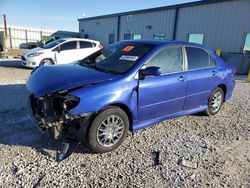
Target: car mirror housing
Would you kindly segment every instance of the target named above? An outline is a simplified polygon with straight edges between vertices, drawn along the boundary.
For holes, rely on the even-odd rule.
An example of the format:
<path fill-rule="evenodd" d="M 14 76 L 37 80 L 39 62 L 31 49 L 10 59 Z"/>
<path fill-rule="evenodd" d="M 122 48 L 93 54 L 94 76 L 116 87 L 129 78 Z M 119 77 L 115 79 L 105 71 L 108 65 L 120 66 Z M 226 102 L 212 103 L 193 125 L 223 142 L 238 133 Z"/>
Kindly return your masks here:
<path fill-rule="evenodd" d="M 60 47 L 57 47 L 52 50 L 53 51 L 60 53 L 61 51 Z"/>
<path fill-rule="evenodd" d="M 152 66 L 151 67 L 147 67 L 147 68 L 141 70 L 140 73 L 140 77 L 144 78 L 147 77 L 151 77 L 160 76 L 161 74 L 161 69 L 160 67 Z"/>

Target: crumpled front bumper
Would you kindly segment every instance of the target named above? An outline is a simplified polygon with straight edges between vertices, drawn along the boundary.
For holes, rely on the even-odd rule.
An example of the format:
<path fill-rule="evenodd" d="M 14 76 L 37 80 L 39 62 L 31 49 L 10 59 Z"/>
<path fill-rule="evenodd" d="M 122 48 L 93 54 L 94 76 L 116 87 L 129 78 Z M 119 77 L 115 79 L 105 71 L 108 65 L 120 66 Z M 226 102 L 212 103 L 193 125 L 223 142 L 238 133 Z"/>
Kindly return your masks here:
<path fill-rule="evenodd" d="M 85 134 L 86 128 L 89 125 L 91 117 L 92 117 L 93 113 L 84 113 L 77 115 L 72 115 L 68 113 L 64 113 L 59 117 L 41 117 L 40 115 L 36 114 L 32 108 L 31 99 L 29 99 L 27 105 L 27 112 L 30 118 L 34 125 L 36 125 L 38 129 L 42 132 L 44 132 L 48 130 L 49 129 L 53 132 L 54 136 L 55 139 L 59 139 L 63 136 L 69 136 L 80 141 L 83 141 L 83 137 L 85 137 L 86 136 L 81 134 Z"/>
<path fill-rule="evenodd" d="M 61 148 L 57 151 L 56 160 L 59 161 L 63 160 L 71 155 L 76 149 L 80 143 L 85 143 L 86 133 L 91 121 L 93 113 L 84 113 L 77 116 L 73 116 L 69 114 L 65 114 L 61 119 L 63 119 L 61 121 L 53 122 L 46 122 L 46 120 L 33 112 L 32 106 L 30 100 L 28 100 L 27 107 L 27 113 L 29 116 L 34 125 L 36 125 L 41 132 L 42 133 L 46 132 L 44 131 L 50 130 L 53 134 L 55 139 L 60 140 Z"/>
<path fill-rule="evenodd" d="M 42 131 L 39 126 L 38 127 L 39 122 L 35 117 L 33 113 L 30 100 L 27 100 L 27 111 L 26 109 L 27 114 L 29 117 L 29 118 L 34 125 L 36 125 L 39 130 Z"/>

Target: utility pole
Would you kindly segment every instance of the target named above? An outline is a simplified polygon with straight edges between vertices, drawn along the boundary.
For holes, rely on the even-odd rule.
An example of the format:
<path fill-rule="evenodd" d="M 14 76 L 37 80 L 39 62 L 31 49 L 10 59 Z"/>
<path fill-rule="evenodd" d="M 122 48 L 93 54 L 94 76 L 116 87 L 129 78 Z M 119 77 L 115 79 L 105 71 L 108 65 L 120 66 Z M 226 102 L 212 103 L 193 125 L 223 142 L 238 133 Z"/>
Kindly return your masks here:
<path fill-rule="evenodd" d="M 3 16 L 4 22 L 4 35 L 1 42 L 2 44 L 2 50 L 7 51 L 7 42 L 8 38 L 7 33 L 7 21 L 5 13 Z"/>
<path fill-rule="evenodd" d="M 7 37 L 7 26 L 6 15 L 5 14 L 3 15 L 4 21 L 4 27 L 5 37 Z"/>

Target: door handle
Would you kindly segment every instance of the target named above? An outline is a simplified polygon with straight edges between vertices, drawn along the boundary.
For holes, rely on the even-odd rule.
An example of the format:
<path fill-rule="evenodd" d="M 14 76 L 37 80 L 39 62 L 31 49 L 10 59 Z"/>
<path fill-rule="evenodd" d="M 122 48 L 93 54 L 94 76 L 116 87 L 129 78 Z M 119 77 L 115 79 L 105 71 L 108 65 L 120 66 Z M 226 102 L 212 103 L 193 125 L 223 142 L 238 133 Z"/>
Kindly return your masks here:
<path fill-rule="evenodd" d="M 187 78 L 188 77 L 180 76 L 178 79 L 178 81 L 182 82 L 186 80 Z"/>
<path fill-rule="evenodd" d="M 211 74 L 214 76 L 218 73 L 217 72 L 216 70 L 213 70 Z"/>

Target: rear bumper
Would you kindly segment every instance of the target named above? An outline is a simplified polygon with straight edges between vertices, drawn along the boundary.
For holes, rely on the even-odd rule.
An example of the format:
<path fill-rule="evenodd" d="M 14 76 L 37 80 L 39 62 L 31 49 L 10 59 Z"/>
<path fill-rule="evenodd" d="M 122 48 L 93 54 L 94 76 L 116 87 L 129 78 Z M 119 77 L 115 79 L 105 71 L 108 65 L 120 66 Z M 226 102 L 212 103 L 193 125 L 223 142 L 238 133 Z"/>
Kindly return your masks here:
<path fill-rule="evenodd" d="M 229 81 L 226 86 L 227 86 L 227 90 L 225 98 L 225 102 L 229 101 L 232 97 L 234 88 L 235 88 L 236 82 L 234 79 L 230 81 Z"/>

